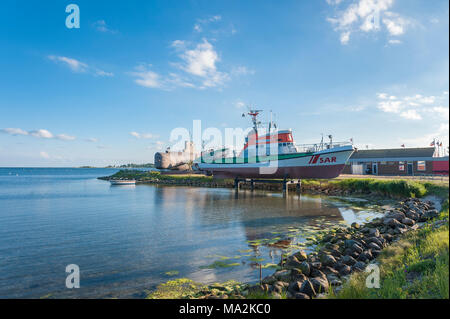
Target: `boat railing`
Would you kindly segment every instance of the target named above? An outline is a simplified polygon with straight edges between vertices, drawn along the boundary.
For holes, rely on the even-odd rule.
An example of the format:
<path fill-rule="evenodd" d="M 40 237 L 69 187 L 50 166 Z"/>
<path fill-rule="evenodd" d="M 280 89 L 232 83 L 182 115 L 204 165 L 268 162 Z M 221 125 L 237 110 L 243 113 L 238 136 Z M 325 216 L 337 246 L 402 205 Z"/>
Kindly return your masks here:
<path fill-rule="evenodd" d="M 295 144 L 296 148 L 297 148 L 298 152 L 316 152 L 320 151 L 334 148 L 339 147 L 348 146 L 352 145 L 352 143 L 347 141 L 345 142 L 338 142 L 326 143 L 306 144 Z"/>

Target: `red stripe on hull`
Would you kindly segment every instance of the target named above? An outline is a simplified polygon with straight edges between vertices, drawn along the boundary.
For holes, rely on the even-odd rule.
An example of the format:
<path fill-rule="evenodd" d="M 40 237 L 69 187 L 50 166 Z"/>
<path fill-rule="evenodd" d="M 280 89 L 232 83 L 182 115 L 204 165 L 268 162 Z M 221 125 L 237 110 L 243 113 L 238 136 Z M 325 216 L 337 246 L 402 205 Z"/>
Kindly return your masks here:
<path fill-rule="evenodd" d="M 244 178 L 299 178 L 297 179 L 306 178 L 316 178 L 331 179 L 339 176 L 344 168 L 345 164 L 340 164 L 338 165 L 307 166 L 301 167 L 283 167 L 279 168 L 272 174 L 261 174 L 260 169 L 258 168 L 242 168 L 216 169 L 208 170 L 213 174 L 214 178 L 237 178 L 235 177 Z"/>

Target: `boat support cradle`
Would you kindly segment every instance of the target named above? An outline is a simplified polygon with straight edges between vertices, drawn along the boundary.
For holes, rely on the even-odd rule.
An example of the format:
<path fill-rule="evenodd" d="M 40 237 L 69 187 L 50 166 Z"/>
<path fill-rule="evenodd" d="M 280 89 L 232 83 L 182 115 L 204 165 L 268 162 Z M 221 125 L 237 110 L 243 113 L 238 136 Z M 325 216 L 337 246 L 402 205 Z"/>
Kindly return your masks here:
<path fill-rule="evenodd" d="M 260 179 L 240 178 L 235 178 L 234 181 L 234 188 L 236 192 L 238 192 L 240 188 L 240 184 L 243 183 L 250 183 L 251 188 L 251 191 L 254 191 L 255 187 L 255 183 L 273 183 L 282 184 L 283 197 L 287 197 L 289 188 L 289 185 L 293 185 L 292 184 L 296 185 L 296 190 L 300 195 L 301 189 L 301 179 L 288 179 L 286 178 L 282 180 L 266 179 Z"/>

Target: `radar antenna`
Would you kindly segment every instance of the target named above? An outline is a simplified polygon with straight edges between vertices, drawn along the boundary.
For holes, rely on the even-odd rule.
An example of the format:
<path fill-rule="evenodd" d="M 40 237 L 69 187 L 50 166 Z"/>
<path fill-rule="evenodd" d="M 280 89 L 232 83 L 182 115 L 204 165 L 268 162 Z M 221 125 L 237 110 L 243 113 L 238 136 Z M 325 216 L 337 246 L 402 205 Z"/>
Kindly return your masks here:
<path fill-rule="evenodd" d="M 249 112 L 247 114 L 251 116 L 251 118 L 255 132 L 257 132 L 258 128 L 258 125 L 262 123 L 259 121 L 258 120 L 258 115 L 264 110 L 249 109 Z"/>

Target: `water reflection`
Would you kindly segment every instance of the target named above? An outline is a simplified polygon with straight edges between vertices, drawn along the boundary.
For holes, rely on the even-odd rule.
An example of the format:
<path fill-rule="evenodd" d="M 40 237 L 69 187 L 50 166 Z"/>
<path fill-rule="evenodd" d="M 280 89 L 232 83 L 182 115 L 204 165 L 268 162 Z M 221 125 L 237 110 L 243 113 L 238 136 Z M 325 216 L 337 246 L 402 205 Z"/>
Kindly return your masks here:
<path fill-rule="evenodd" d="M 308 237 L 317 230 L 344 221 L 359 220 L 376 215 L 372 209 L 353 209 L 351 205 L 327 197 L 290 195 L 284 199 L 278 192 L 240 191 L 237 199 L 232 189 L 176 187 L 145 185 L 111 187 L 108 182 L 96 180 L 94 176 L 74 169 L 62 170 L 39 170 L 35 177 L 32 170 L 26 173 L 32 177 L 15 176 L 14 171 L 0 176 L 0 254 L 3 258 L 0 264 L 0 297 L 40 297 L 50 293 L 60 297 L 139 297 L 144 289 L 150 289 L 171 278 L 166 273 L 176 271 L 179 277 L 186 277 L 207 283 L 232 279 L 243 281 L 258 281 L 257 264 L 279 263 L 281 252 L 291 245 L 306 245 Z M 64 287 L 65 265 L 75 263 L 80 266 L 83 289 L 69 291 Z M 266 268 L 264 276 L 274 270 Z M 98 172 L 96 176 L 102 176 L 108 173 Z"/>

